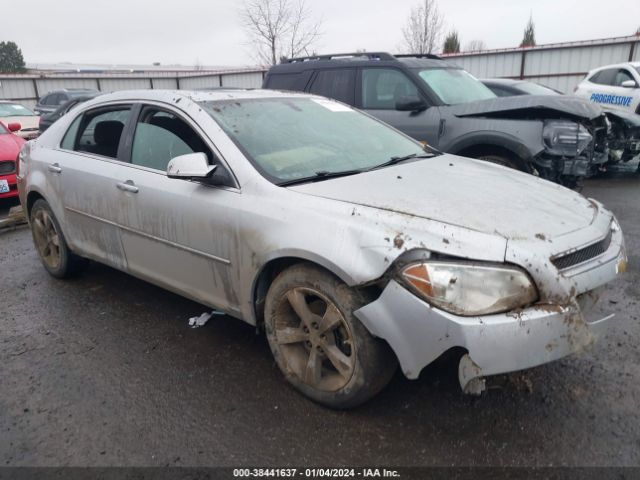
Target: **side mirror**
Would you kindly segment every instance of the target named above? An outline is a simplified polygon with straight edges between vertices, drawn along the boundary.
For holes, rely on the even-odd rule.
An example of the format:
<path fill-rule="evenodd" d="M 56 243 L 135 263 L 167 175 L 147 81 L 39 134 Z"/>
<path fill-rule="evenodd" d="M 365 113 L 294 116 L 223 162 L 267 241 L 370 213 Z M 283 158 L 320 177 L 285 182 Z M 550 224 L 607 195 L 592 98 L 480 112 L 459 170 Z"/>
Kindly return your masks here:
<path fill-rule="evenodd" d="M 621 83 L 621 85 L 622 87 L 627 88 L 635 88 L 638 86 L 636 82 L 633 80 L 626 80 Z"/>
<path fill-rule="evenodd" d="M 16 122 L 12 122 L 7 125 L 7 129 L 8 128 L 10 132 L 15 132 L 20 131 L 22 127 L 20 123 Z"/>
<path fill-rule="evenodd" d="M 400 111 L 404 111 L 419 112 L 427 109 L 428 107 L 426 103 L 419 97 L 415 95 L 411 95 L 409 96 L 403 96 L 398 99 L 395 106 L 396 110 Z"/>
<path fill-rule="evenodd" d="M 201 178 L 202 179 L 210 177 L 215 170 L 217 166 L 208 164 L 208 159 L 206 154 L 201 152 L 186 154 L 173 158 L 169 163 L 167 167 L 167 174 L 168 178 L 185 179 Z"/>

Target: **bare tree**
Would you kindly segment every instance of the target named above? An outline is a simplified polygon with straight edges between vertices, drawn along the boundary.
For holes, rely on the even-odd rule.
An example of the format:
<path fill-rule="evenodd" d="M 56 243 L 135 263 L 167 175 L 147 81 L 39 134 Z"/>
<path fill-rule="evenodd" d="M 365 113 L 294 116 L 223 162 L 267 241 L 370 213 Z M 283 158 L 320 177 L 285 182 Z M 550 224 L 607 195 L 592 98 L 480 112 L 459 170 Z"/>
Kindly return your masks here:
<path fill-rule="evenodd" d="M 487 48 L 486 43 L 482 40 L 475 39 L 477 40 L 472 40 L 466 43 L 464 49 L 464 51 L 479 51 L 486 50 Z"/>
<path fill-rule="evenodd" d="M 409 16 L 405 27 L 403 28 L 404 48 L 408 53 L 416 53 L 420 54 L 431 53 L 440 45 L 444 25 L 443 18 L 438 9 L 437 0 L 423 0 L 420 4 L 413 7 Z"/>
<path fill-rule="evenodd" d="M 320 35 L 321 22 L 313 20 L 311 12 L 304 0 L 245 0 L 241 15 L 244 29 L 250 38 L 252 47 L 255 48 L 254 54 L 261 63 L 275 65 L 279 59 L 307 54 L 312 45 Z"/>

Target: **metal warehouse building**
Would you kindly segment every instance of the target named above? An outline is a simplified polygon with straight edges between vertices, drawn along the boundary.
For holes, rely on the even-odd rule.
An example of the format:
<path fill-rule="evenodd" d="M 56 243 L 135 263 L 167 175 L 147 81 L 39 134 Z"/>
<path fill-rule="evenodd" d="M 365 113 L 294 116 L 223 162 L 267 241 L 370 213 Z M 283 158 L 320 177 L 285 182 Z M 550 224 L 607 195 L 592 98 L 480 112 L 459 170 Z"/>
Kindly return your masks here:
<path fill-rule="evenodd" d="M 640 61 L 640 36 L 634 36 L 542 45 L 531 47 L 494 50 L 443 55 L 446 60 L 454 62 L 480 78 L 500 77 L 504 78 L 525 79 L 544 84 L 569 94 L 589 70 L 603 65 L 631 61 Z M 83 69 L 79 72 L 41 70 L 33 74 L 19 75 L 0 75 L 0 98 L 18 101 L 29 107 L 33 107 L 38 99 L 50 91 L 65 88 L 93 88 L 104 92 L 134 89 L 198 89 L 218 87 L 260 88 L 266 69 L 259 67 L 242 69 L 196 70 L 184 67 L 180 70 L 165 70 L 161 67 L 146 66 L 130 71 L 117 70 L 94 72 Z"/>
<path fill-rule="evenodd" d="M 640 36 L 634 36 L 542 45 L 531 47 L 493 50 L 444 55 L 443 58 L 454 62 L 479 78 L 503 78 L 524 79 L 543 84 L 566 93 L 571 93 L 575 87 L 590 70 L 604 65 L 632 61 L 640 61 Z"/>
<path fill-rule="evenodd" d="M 50 72 L 42 71 L 35 74 L 13 75 L 0 75 L 0 100 L 4 99 L 18 101 L 28 107 L 33 107 L 41 97 L 53 90 L 68 88 L 90 88 L 105 92 L 136 89 L 199 89 L 223 87 L 260 88 L 265 71 L 259 68 L 229 70 L 214 71 L 170 71 L 152 70 L 148 71 L 87 73 L 79 72 Z"/>

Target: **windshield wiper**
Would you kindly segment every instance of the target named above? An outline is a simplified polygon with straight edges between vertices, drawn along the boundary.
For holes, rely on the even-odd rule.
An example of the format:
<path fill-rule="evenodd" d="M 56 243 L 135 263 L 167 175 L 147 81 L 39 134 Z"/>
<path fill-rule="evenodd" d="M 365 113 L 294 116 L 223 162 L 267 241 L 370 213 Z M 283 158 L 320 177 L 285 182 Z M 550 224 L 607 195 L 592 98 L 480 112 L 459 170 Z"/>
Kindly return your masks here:
<path fill-rule="evenodd" d="M 436 155 L 432 153 L 428 153 L 420 154 L 414 153 L 409 155 L 401 156 L 396 156 L 392 157 L 387 161 L 377 165 L 368 168 L 364 171 L 370 171 L 382 168 L 400 163 L 408 160 L 422 158 L 430 158 Z"/>
<path fill-rule="evenodd" d="M 289 186 L 297 184 L 312 182 L 322 181 L 328 179 L 352 175 L 360 173 L 368 169 L 351 169 L 353 170 L 335 171 L 336 172 L 328 171 L 318 171 L 313 175 L 290 180 L 286 180 L 278 183 L 277 186 Z"/>

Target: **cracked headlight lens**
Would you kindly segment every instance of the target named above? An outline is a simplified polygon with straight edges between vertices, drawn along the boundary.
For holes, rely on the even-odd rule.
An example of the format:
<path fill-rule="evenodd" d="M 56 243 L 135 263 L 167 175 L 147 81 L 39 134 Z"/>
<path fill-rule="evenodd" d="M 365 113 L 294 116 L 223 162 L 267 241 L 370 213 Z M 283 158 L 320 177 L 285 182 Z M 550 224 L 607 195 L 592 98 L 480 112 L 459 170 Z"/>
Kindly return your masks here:
<path fill-rule="evenodd" d="M 546 147 L 546 152 L 552 155 L 564 156 L 568 156 L 572 157 L 581 154 L 589 145 L 593 138 L 587 128 L 583 125 L 572 121 L 560 120 L 548 120 L 544 122 L 543 135 L 543 140 Z"/>
<path fill-rule="evenodd" d="M 509 311 L 518 308 L 524 307 L 536 301 L 538 297 L 537 289 L 524 271 L 514 267 L 458 262 L 426 261 L 405 266 L 401 272 L 402 279 L 414 293 L 435 307 L 457 315 L 468 316 L 484 315 Z"/>

